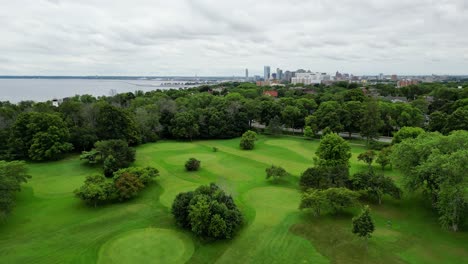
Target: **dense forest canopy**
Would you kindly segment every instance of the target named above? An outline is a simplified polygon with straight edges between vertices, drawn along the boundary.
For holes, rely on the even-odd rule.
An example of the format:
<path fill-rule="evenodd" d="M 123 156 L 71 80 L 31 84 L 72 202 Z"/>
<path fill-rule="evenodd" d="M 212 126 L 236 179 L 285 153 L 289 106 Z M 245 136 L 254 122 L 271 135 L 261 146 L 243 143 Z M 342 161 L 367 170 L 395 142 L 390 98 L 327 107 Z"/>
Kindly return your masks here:
<path fill-rule="evenodd" d="M 435 83 L 415 85 L 396 89 L 394 84 L 379 84 L 360 88 L 355 84 L 337 83 L 331 86 L 318 85 L 312 86 L 258 87 L 251 83 L 239 83 L 233 82 L 188 89 L 158 90 L 144 93 L 140 91 L 120 94 L 110 97 L 95 97 L 88 95 L 83 95 L 67 98 L 57 107 L 52 106 L 51 102 L 40 102 L 24 101 L 17 104 L 6 102 L 0 102 L 0 159 L 10 160 L 19 159 L 27 159 L 40 161 L 57 159 L 65 153 L 72 151 L 80 152 L 91 149 L 96 141 L 114 139 L 126 140 L 130 146 L 165 138 L 186 140 L 230 138 L 240 136 L 256 123 L 271 127 L 281 126 L 290 128 L 303 129 L 306 125 L 309 135 L 325 129 L 335 132 L 359 133 L 369 139 L 382 135 L 390 136 L 403 127 L 420 127 L 430 131 L 437 131 L 446 134 L 454 130 L 468 129 L 468 85 L 457 83 Z M 409 101 L 392 103 L 384 96 L 399 96 L 404 97 Z M 263 95 L 266 90 L 276 90 L 279 98 Z"/>

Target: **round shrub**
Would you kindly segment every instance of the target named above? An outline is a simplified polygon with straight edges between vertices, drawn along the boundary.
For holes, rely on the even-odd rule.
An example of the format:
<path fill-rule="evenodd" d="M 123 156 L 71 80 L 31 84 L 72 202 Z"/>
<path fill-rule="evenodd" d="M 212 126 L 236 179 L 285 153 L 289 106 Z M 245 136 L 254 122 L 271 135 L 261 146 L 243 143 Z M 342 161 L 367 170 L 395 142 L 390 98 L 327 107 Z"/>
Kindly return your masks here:
<path fill-rule="evenodd" d="M 185 167 L 187 171 L 197 171 L 200 167 L 200 161 L 194 158 L 190 158 L 185 164 Z"/>
<path fill-rule="evenodd" d="M 182 227 L 190 230 L 200 237 L 214 239 L 221 239 L 232 238 L 234 234 L 240 227 L 243 223 L 243 215 L 238 209 L 230 195 L 226 195 L 225 192 L 212 182 L 209 186 L 200 186 L 194 191 L 183 193 L 179 193 L 176 197 L 172 205 L 171 211 L 178 225 Z"/>

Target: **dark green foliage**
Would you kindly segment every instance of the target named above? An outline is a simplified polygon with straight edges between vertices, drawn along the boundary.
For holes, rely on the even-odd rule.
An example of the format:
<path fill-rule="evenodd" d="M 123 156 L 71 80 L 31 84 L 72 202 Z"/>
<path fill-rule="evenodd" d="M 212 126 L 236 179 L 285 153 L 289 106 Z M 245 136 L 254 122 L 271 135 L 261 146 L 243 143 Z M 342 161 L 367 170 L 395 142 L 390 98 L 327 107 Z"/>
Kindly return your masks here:
<path fill-rule="evenodd" d="M 425 133 L 414 139 L 407 139 L 393 146 L 392 163 L 403 172 L 406 186 L 410 191 L 421 189 L 429 196 L 434 207 L 438 212 L 442 226 L 457 231 L 462 223 L 467 219 L 468 189 L 467 179 L 468 163 L 468 131 L 455 131 L 448 136 L 444 136 L 438 133 Z"/>
<path fill-rule="evenodd" d="M 323 130 L 327 127 L 334 132 L 339 132 L 343 131 L 344 127 L 342 123 L 342 116 L 343 110 L 341 106 L 338 102 L 334 101 L 329 101 L 327 102 L 321 103 L 317 111 L 313 114 L 317 121 L 317 125 L 319 130 Z"/>
<path fill-rule="evenodd" d="M 375 226 L 372 219 L 370 214 L 370 210 L 369 206 L 365 206 L 363 210 L 361 211 L 360 215 L 353 218 L 352 221 L 352 232 L 360 237 L 366 238 L 366 240 L 371 237 L 371 235 L 374 231 L 375 230 Z"/>
<path fill-rule="evenodd" d="M 294 128 L 298 128 L 303 126 L 304 124 L 304 117 L 299 108 L 295 106 L 288 105 L 283 109 L 282 114 L 282 118 L 283 122 L 287 127 Z"/>
<path fill-rule="evenodd" d="M 391 156 L 392 150 L 391 146 L 384 148 L 378 153 L 376 161 L 382 168 L 383 171 L 387 165 L 390 165 L 391 167 Z"/>
<path fill-rule="evenodd" d="M 107 177 L 112 177 L 113 173 L 120 169 L 120 167 L 117 160 L 112 156 L 114 155 L 110 155 L 106 157 L 103 163 L 103 165 L 104 175 Z"/>
<path fill-rule="evenodd" d="M 241 213 L 237 208 L 231 196 L 226 195 L 218 186 L 212 183 L 208 186 L 201 186 L 192 192 L 183 193 L 179 193 L 173 202 L 171 211 L 178 225 L 190 230 L 199 236 L 214 239 L 221 239 L 232 238 L 235 232 L 239 229 L 243 222 L 243 217 Z"/>
<path fill-rule="evenodd" d="M 171 131 L 174 137 L 181 139 L 187 139 L 192 140 L 194 136 L 195 137 L 199 135 L 199 127 L 196 121 L 194 114 L 190 112 L 180 112 L 182 113 L 177 113 L 172 121 L 171 120 L 172 127 Z"/>
<path fill-rule="evenodd" d="M 383 124 L 381 119 L 379 106 L 376 101 L 372 99 L 366 103 L 364 105 L 363 115 L 360 124 L 360 132 L 362 136 L 366 138 L 368 142 L 373 139 L 377 138 L 379 135 L 379 131 Z"/>
<path fill-rule="evenodd" d="M 348 185 L 349 177 L 349 170 L 348 166 L 344 165 L 338 165 L 333 167 L 329 166 L 318 166 L 310 168 L 303 172 L 300 178 L 299 184 L 301 188 L 306 190 L 310 188 L 319 189 L 325 189 L 333 187 L 344 187 Z"/>
<path fill-rule="evenodd" d="M 133 162 L 135 161 L 135 150 L 129 146 L 125 141 L 121 140 L 109 140 L 105 141 L 99 141 L 95 143 L 95 149 L 103 159 L 111 155 L 116 159 L 118 163 L 120 168 L 127 167 Z"/>
<path fill-rule="evenodd" d="M 74 192 L 76 196 L 83 200 L 89 204 L 93 205 L 96 207 L 98 203 L 102 203 L 108 201 L 112 199 L 115 192 L 114 185 L 112 181 L 108 180 L 102 175 L 97 175 L 93 176 L 88 176 L 85 181 L 84 185 L 82 186 Z"/>
<path fill-rule="evenodd" d="M 460 107 L 449 116 L 447 122 L 445 129 L 446 132 L 457 130 L 468 130 L 468 106 L 464 106 L 466 107 Z"/>
<path fill-rule="evenodd" d="M 52 160 L 60 158 L 62 154 L 68 152 L 72 149 L 72 145 L 68 143 L 69 137 L 69 131 L 66 125 L 58 115 L 46 113 L 30 112 L 20 114 L 13 125 L 11 131 L 9 143 L 11 155 L 19 159 L 24 158 L 28 158 L 39 161 L 48 160 Z"/>
<path fill-rule="evenodd" d="M 299 207 L 301 209 L 312 209 L 315 215 L 320 215 L 323 211 L 327 211 L 331 213 L 335 213 L 340 212 L 357 204 L 357 200 L 360 194 L 345 188 L 330 188 L 324 190 L 310 189 L 303 193 Z"/>
<path fill-rule="evenodd" d="M 305 126 L 304 129 L 304 134 L 303 132 L 304 137 L 309 138 L 307 139 L 312 139 L 315 135 L 315 133 L 310 126 Z"/>
<path fill-rule="evenodd" d="M 241 149 L 247 150 L 251 150 L 254 148 L 257 135 L 255 132 L 249 130 L 243 134 L 241 139 L 240 144 Z"/>
<path fill-rule="evenodd" d="M 376 156 L 376 154 L 373 150 L 369 150 L 365 152 L 358 155 L 358 160 L 362 161 L 368 164 L 369 168 L 371 168 L 373 162 Z"/>
<path fill-rule="evenodd" d="M 158 176 L 160 172 L 155 168 L 149 167 L 140 168 L 136 167 L 121 169 L 113 173 L 113 178 L 109 179 L 101 175 L 92 176 L 88 176 L 85 181 L 84 185 L 75 191 L 75 195 L 89 204 L 96 206 L 100 203 L 120 201 L 124 201 L 132 198 L 138 195 L 138 193 Z"/>
<path fill-rule="evenodd" d="M 88 152 L 84 151 L 80 157 L 80 159 L 85 160 L 91 164 L 98 164 L 102 163 L 106 177 L 111 177 L 113 173 L 122 168 L 128 167 L 135 159 L 135 150 L 128 146 L 127 142 L 120 140 L 108 140 L 106 141 L 99 141 L 95 143 L 95 148 Z"/>
<path fill-rule="evenodd" d="M 330 166 L 343 165 L 349 166 L 349 160 L 351 156 L 350 147 L 346 141 L 337 134 L 333 133 L 325 135 L 321 140 L 320 144 L 315 154 L 319 157 L 319 164 L 326 166 Z"/>
<path fill-rule="evenodd" d="M 360 127 L 361 121 L 363 117 L 364 109 L 362 101 L 347 101 L 349 102 L 345 102 L 343 106 L 344 108 L 345 117 L 343 121 L 344 129 L 346 131 L 349 133 L 349 137 L 351 137 L 351 134 L 360 132 Z M 357 99 L 359 98 L 354 98 Z"/>
<path fill-rule="evenodd" d="M 190 158 L 185 164 L 185 167 L 187 171 L 197 171 L 200 167 L 200 161 L 194 158 Z"/>
<path fill-rule="evenodd" d="M 397 144 L 406 139 L 413 138 L 417 138 L 417 137 L 425 132 L 422 128 L 416 127 L 402 127 L 399 131 L 395 133 L 392 142 L 393 144 Z"/>
<path fill-rule="evenodd" d="M 5 162 L 7 161 L 0 161 L 0 220 L 4 219 L 12 210 L 15 205 L 16 193 L 20 191 L 21 183 L 26 183 L 29 178 L 32 178 L 27 173 L 27 168 L 25 162 L 19 161 Z"/>
<path fill-rule="evenodd" d="M 381 204 L 383 195 L 387 194 L 391 196 L 396 199 L 400 199 L 402 192 L 398 186 L 394 182 L 392 178 L 386 177 L 382 174 L 376 174 L 372 170 L 365 172 L 360 172 L 355 174 L 351 177 L 351 181 L 353 189 L 365 192 L 369 197 L 374 198 Z"/>
<path fill-rule="evenodd" d="M 135 122 L 131 117 L 124 109 L 111 105 L 107 103 L 101 103 L 97 104 L 98 110 L 96 116 L 96 132 L 99 139 L 102 140 L 118 139 L 127 141 L 130 145 L 138 144 L 140 141 L 140 137 L 137 132 L 138 132 Z"/>
<path fill-rule="evenodd" d="M 176 197 L 172 205 L 171 211 L 174 216 L 176 221 L 179 225 L 180 226 L 184 228 L 190 228 L 189 207 L 191 201 L 194 195 L 194 192 L 187 192 L 185 193 L 179 193 Z"/>
<path fill-rule="evenodd" d="M 145 186 L 152 182 L 158 175 L 159 177 L 159 173 L 158 169 L 151 167 L 146 167 L 142 168 L 138 167 L 130 167 L 128 168 L 120 169 L 113 174 L 114 180 L 117 180 L 121 175 L 126 174 L 131 174 L 138 178 Z"/>
<path fill-rule="evenodd" d="M 282 178 L 283 178 L 288 175 L 288 174 L 285 169 L 279 166 L 272 165 L 272 166 L 266 169 L 266 179 L 270 179 L 271 178 L 275 181 L 277 181 Z"/>
<path fill-rule="evenodd" d="M 141 189 L 143 189 L 145 186 L 139 178 L 133 174 L 125 172 L 124 172 L 117 178 L 116 178 L 114 183 L 115 185 L 115 189 L 117 197 L 120 201 L 122 201 L 130 199 L 136 196 L 137 196 Z"/>
<path fill-rule="evenodd" d="M 271 119 L 266 128 L 266 132 L 271 135 L 281 135 L 283 131 L 281 120 L 278 116 L 275 116 L 275 117 Z"/>
<path fill-rule="evenodd" d="M 436 131 L 443 132 L 446 130 L 447 123 L 448 117 L 446 113 L 440 111 L 436 111 L 431 114 L 430 113 L 429 119 L 428 130 L 434 132 Z"/>

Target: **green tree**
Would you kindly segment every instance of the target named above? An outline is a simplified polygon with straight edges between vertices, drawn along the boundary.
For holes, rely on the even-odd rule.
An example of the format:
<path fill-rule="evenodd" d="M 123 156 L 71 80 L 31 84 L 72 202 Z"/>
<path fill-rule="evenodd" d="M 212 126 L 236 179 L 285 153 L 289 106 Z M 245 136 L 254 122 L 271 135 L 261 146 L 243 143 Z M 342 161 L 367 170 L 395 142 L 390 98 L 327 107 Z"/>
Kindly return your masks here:
<path fill-rule="evenodd" d="M 114 192 L 114 188 L 113 183 L 107 180 L 104 176 L 100 175 L 93 176 L 87 176 L 84 185 L 78 189 L 74 191 L 75 195 L 86 202 L 96 207 L 98 203 L 99 203 L 111 200 L 113 197 Z"/>
<path fill-rule="evenodd" d="M 189 209 L 190 203 L 195 193 L 191 192 L 187 192 L 185 193 L 179 193 L 176 197 L 172 205 L 171 209 L 171 213 L 173 214 L 178 225 L 184 228 L 189 228 L 190 226 Z"/>
<path fill-rule="evenodd" d="M 190 158 L 185 164 L 185 167 L 187 171 L 197 171 L 200 167 L 200 161 L 194 158 Z"/>
<path fill-rule="evenodd" d="M 260 114 L 259 112 L 260 119 L 260 123 L 265 124 L 269 124 L 271 119 L 272 119 L 276 116 L 281 116 L 281 106 L 273 100 L 269 99 L 265 100 L 260 103 Z"/>
<path fill-rule="evenodd" d="M 101 103 L 96 104 L 97 109 L 96 120 L 96 131 L 97 135 L 100 140 L 104 140 L 119 139 L 127 141 L 130 145 L 134 145 L 139 143 L 141 139 L 138 134 L 138 130 L 134 119 L 132 119 L 131 115 L 123 109 L 111 105 L 107 103 Z"/>
<path fill-rule="evenodd" d="M 468 105 L 467 107 L 459 108 L 450 115 L 449 115 L 445 129 L 446 132 L 448 132 L 456 130 L 468 130 Z"/>
<path fill-rule="evenodd" d="M 312 209 L 315 215 L 319 216 L 322 212 L 327 211 L 331 213 L 336 213 L 342 211 L 347 208 L 351 207 L 357 204 L 357 199 L 359 196 L 359 194 L 355 192 L 345 188 L 330 188 L 324 190 L 310 189 L 303 193 L 299 207 L 301 209 Z"/>
<path fill-rule="evenodd" d="M 373 150 L 369 150 L 365 152 L 358 155 L 358 160 L 367 163 L 369 167 L 369 169 L 372 169 L 372 164 L 376 156 L 376 154 Z"/>
<path fill-rule="evenodd" d="M 146 167 L 142 168 L 136 167 L 128 167 L 130 168 L 126 168 L 120 169 L 113 174 L 114 176 L 114 181 L 115 181 L 122 175 L 126 173 L 131 174 L 137 177 L 145 186 L 149 184 L 151 182 L 158 176 L 159 176 L 159 170 L 153 167 Z"/>
<path fill-rule="evenodd" d="M 181 193 L 177 195 L 173 203 L 171 210 L 179 226 L 186 228 L 190 230 L 199 236 L 215 239 L 222 239 L 231 238 L 233 235 L 243 223 L 243 217 L 241 213 L 237 208 L 231 196 L 226 195 L 218 186 L 212 183 L 208 186 L 200 186 L 194 192 Z"/>
<path fill-rule="evenodd" d="M 332 133 L 324 136 L 321 140 L 318 148 L 316 154 L 319 159 L 319 163 L 325 166 L 329 166 L 344 165 L 349 166 L 349 159 L 351 158 L 350 147 L 347 142 L 336 133 Z"/>
<path fill-rule="evenodd" d="M 155 142 L 159 137 L 159 133 L 162 129 L 161 125 L 159 122 L 159 117 L 156 106 L 152 105 L 153 106 L 140 107 L 136 109 L 134 113 L 136 126 L 138 127 L 141 137 L 143 143 L 150 142 Z"/>
<path fill-rule="evenodd" d="M 345 118 L 343 122 L 345 131 L 348 131 L 349 135 L 348 137 L 351 138 L 352 133 L 356 133 L 360 132 L 360 125 L 363 114 L 364 111 L 362 102 L 358 101 L 348 101 L 350 102 L 345 102 L 343 106 L 345 115 Z"/>
<path fill-rule="evenodd" d="M 300 206 L 299 204 L 299 209 L 303 210 L 304 209 L 311 209 L 313 212 L 315 216 L 320 216 L 322 211 L 327 205 L 327 201 L 326 196 L 325 196 L 323 191 L 317 190 L 310 190 L 308 191 L 303 193 L 301 199 Z"/>
<path fill-rule="evenodd" d="M 364 109 L 361 122 L 360 131 L 361 135 L 366 138 L 367 142 L 378 137 L 379 135 L 379 129 L 382 127 L 383 123 L 380 116 L 380 112 L 378 103 L 372 99 L 364 104 Z"/>
<path fill-rule="evenodd" d="M 120 168 L 118 161 L 112 156 L 114 155 L 111 155 L 107 156 L 103 163 L 103 165 L 104 175 L 107 177 L 112 177 L 114 172 L 118 171 L 121 167 Z"/>
<path fill-rule="evenodd" d="M 309 126 L 312 130 L 315 133 L 319 131 L 318 127 L 318 123 L 317 118 L 315 115 L 310 115 L 305 118 L 305 126 Z"/>
<path fill-rule="evenodd" d="M 417 138 L 417 137 L 425 132 L 422 128 L 416 127 L 403 127 L 396 133 L 395 133 L 393 138 L 392 143 L 395 144 L 399 143 L 404 140 L 410 138 Z"/>
<path fill-rule="evenodd" d="M 275 181 L 277 181 L 287 176 L 288 174 L 285 169 L 279 166 L 272 165 L 272 166 L 266 169 L 266 179 L 270 179 L 271 178 Z"/>
<path fill-rule="evenodd" d="M 128 146 L 127 142 L 123 140 L 108 140 L 104 141 L 99 141 L 95 143 L 95 148 L 88 152 L 84 151 L 80 157 L 80 159 L 85 160 L 91 164 L 103 164 L 104 169 L 108 168 L 106 176 L 110 177 L 113 173 L 119 169 L 128 167 L 131 163 L 135 161 L 135 150 Z M 111 160 L 108 156 L 112 156 Z M 107 160 L 107 165 L 105 164 Z"/>
<path fill-rule="evenodd" d="M 308 169 L 302 173 L 300 178 L 299 183 L 302 189 L 307 189 L 311 188 L 318 189 L 325 189 L 335 187 L 343 187 L 347 185 L 349 180 L 349 169 L 347 165 L 340 164 L 342 165 L 330 166 L 318 166 Z"/>
<path fill-rule="evenodd" d="M 48 128 L 47 132 L 39 132 L 34 135 L 31 145 L 28 152 L 31 159 L 36 161 L 51 160 L 58 159 L 62 153 L 67 153 L 73 149 L 72 143 L 65 142 L 68 138 L 68 132 L 65 128 L 60 129 L 55 126 L 52 126 Z"/>
<path fill-rule="evenodd" d="M 254 131 L 250 131 L 250 130 L 243 134 L 241 139 L 240 144 L 241 149 L 247 150 L 251 150 L 254 148 L 256 139 L 257 139 L 257 135 Z"/>
<path fill-rule="evenodd" d="M 281 120 L 278 116 L 276 116 L 270 120 L 267 127 L 266 128 L 266 132 L 272 135 L 281 135 L 283 131 Z"/>
<path fill-rule="evenodd" d="M 130 199 L 138 195 L 138 194 L 144 187 L 144 185 L 138 177 L 133 174 L 129 173 L 123 173 L 116 179 L 114 183 L 117 196 L 120 201 L 122 201 Z"/>
<path fill-rule="evenodd" d="M 226 234 L 227 226 L 225 221 L 219 214 L 215 214 L 211 219 L 211 221 L 208 230 L 208 235 L 216 239 L 222 239 L 225 234 Z"/>
<path fill-rule="evenodd" d="M 69 131 L 65 123 L 59 116 L 55 114 L 32 112 L 20 114 L 17 118 L 11 129 L 9 144 L 12 156 L 19 159 L 24 158 L 30 158 L 36 160 L 47 160 L 59 158 L 62 154 L 71 150 L 73 146 L 68 142 L 69 136 Z"/>
<path fill-rule="evenodd" d="M 181 112 L 176 114 L 173 120 L 171 121 L 172 127 L 171 131 L 174 136 L 175 137 L 181 139 L 187 139 L 192 140 L 194 136 L 195 137 L 199 135 L 199 127 L 196 121 L 194 114 L 190 112 Z"/>
<path fill-rule="evenodd" d="M 328 127 L 334 132 L 339 132 L 343 131 L 344 127 L 342 123 L 342 118 L 343 110 L 341 106 L 338 102 L 334 101 L 329 101 L 321 103 L 317 111 L 313 114 L 316 118 L 319 130 L 322 130 Z"/>
<path fill-rule="evenodd" d="M 353 191 L 346 188 L 330 188 L 323 191 L 328 201 L 329 206 L 331 210 L 333 213 L 337 212 L 342 211 L 346 208 L 352 207 L 353 206 L 358 203 L 357 202 L 358 197 L 359 199 L 359 194 Z"/>
<path fill-rule="evenodd" d="M 382 168 L 382 171 L 386 169 L 384 168 L 388 165 L 392 166 L 391 165 L 391 158 L 392 150 L 391 146 L 383 148 L 379 153 L 378 153 L 376 161 Z"/>
<path fill-rule="evenodd" d="M 353 218 L 352 221 L 352 232 L 360 237 L 361 237 L 365 238 L 366 244 L 366 249 L 367 247 L 368 239 L 371 238 L 371 234 L 374 232 L 375 228 L 372 218 L 370 214 L 370 210 L 369 206 L 365 206 L 364 208 L 358 216 Z"/>
<path fill-rule="evenodd" d="M 444 132 L 447 124 L 448 117 L 446 113 L 440 111 L 436 111 L 431 114 L 430 113 L 429 119 L 428 130 L 434 132 L 438 131 L 439 132 Z"/>
<path fill-rule="evenodd" d="M 392 163 L 403 172 L 405 185 L 411 191 L 422 189 L 424 193 L 430 195 L 431 200 L 434 207 L 438 212 L 440 221 L 443 227 L 449 227 L 454 231 L 458 231 L 458 226 L 466 220 L 467 215 L 464 211 L 465 205 L 468 199 L 468 182 L 466 173 L 468 170 L 468 131 L 456 131 L 447 136 L 444 136 L 438 133 L 426 133 L 421 135 L 415 139 L 407 139 L 398 144 L 393 146 Z"/>
<path fill-rule="evenodd" d="M 26 181 L 32 177 L 28 173 L 27 168 L 25 162 L 21 161 L 11 161 L 13 162 L 0 161 L 0 220 L 6 217 L 12 210 L 15 204 L 16 193 L 21 190 L 21 184 L 28 182 Z"/>
<path fill-rule="evenodd" d="M 303 117 L 301 112 L 299 108 L 298 107 L 287 105 L 282 111 L 282 115 L 283 123 L 287 125 L 288 127 L 292 128 L 296 128 L 298 124 L 303 123 Z"/>
<path fill-rule="evenodd" d="M 377 199 L 378 203 L 381 204 L 383 195 L 387 194 L 391 196 L 396 199 L 400 199 L 402 192 L 398 186 L 396 185 L 391 177 L 386 177 L 382 174 L 377 174 L 372 171 L 368 171 L 366 172 L 360 172 L 353 175 L 351 179 L 351 183 L 354 190 L 361 190 L 365 192 L 369 196 Z"/>
<path fill-rule="evenodd" d="M 307 139 L 312 139 L 315 135 L 315 134 L 311 127 L 310 126 L 306 126 L 304 129 L 304 137 L 309 138 Z"/>

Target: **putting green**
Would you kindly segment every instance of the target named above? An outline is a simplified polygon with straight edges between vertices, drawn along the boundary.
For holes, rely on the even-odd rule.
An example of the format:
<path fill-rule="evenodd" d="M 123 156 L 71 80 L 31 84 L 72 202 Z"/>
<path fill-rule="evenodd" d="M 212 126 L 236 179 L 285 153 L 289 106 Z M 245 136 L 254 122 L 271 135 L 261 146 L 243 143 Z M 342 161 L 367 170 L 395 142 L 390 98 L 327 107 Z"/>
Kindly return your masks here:
<path fill-rule="evenodd" d="M 100 249 L 98 263 L 101 264 L 111 263 L 115 264 L 122 263 L 184 263 L 191 257 L 194 251 L 194 246 L 190 237 L 184 233 L 169 229 L 147 228 L 134 230 L 123 234 L 105 243 Z"/>

